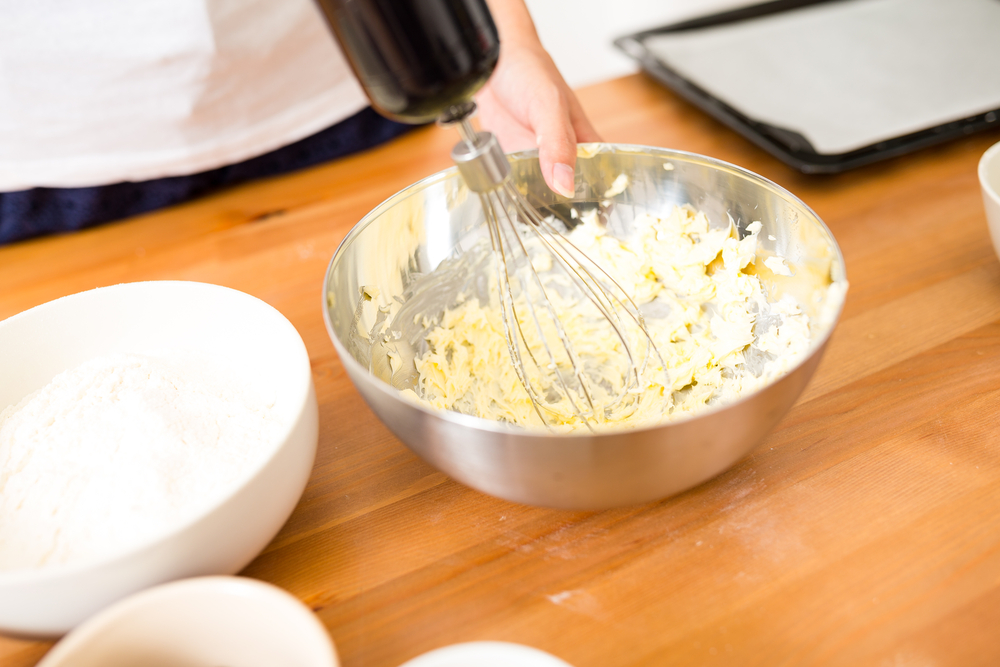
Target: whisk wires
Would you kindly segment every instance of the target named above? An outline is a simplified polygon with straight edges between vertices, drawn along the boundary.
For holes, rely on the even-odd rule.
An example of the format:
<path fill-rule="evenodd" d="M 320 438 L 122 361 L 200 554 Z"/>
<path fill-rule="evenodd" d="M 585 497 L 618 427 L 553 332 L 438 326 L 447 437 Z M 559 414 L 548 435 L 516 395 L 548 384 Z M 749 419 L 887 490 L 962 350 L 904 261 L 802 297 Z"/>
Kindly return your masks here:
<path fill-rule="evenodd" d="M 667 393 L 666 366 L 634 300 L 611 275 L 571 241 L 552 217 L 542 216 L 511 183 L 509 162 L 492 135 L 475 131 L 468 120 L 471 110 L 461 109 L 448 121 L 456 124 L 463 139 L 451 153 L 468 187 L 479 194 L 495 257 L 497 297 L 504 336 L 514 369 L 539 419 L 548 427 L 575 421 L 593 430 L 615 412 L 620 412 L 639 402 L 647 387 L 658 382 Z"/>
<path fill-rule="evenodd" d="M 500 189 L 480 195 L 495 257 L 497 292 L 505 338 L 516 371 L 541 421 L 548 426 L 572 418 L 590 428 L 603 422 L 614 409 L 635 398 L 652 381 L 651 372 L 664 372 L 665 365 L 645 325 L 637 305 L 615 279 L 568 239 L 553 220 L 539 214 L 507 180 Z M 595 350 L 578 351 L 580 341 L 566 329 L 566 318 L 585 322 L 587 333 L 605 329 L 612 335 L 595 337 L 598 342 L 608 343 L 613 350 L 603 350 L 605 360 L 593 359 Z M 548 279 L 544 280 L 535 265 L 539 264 Z M 539 255 L 549 258 L 539 263 Z"/>

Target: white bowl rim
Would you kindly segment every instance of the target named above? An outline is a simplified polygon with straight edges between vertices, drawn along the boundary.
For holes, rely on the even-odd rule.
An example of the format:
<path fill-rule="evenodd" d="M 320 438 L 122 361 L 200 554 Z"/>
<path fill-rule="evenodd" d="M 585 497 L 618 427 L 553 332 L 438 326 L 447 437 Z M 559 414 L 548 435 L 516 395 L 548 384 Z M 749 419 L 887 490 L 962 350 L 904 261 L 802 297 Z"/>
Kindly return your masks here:
<path fill-rule="evenodd" d="M 787 379 L 799 368 L 810 360 L 829 340 L 843 311 L 846 300 L 846 293 L 829 325 L 821 337 L 811 341 L 809 353 L 769 384 L 733 401 L 699 410 L 696 414 L 643 427 L 592 432 L 586 431 L 575 431 L 567 433 L 536 430 L 513 424 L 485 419 L 448 410 L 437 410 L 403 397 L 399 390 L 376 378 L 371 384 L 380 392 L 398 401 L 403 401 L 425 414 L 469 428 L 517 437 L 555 437 L 569 442 L 586 439 L 613 439 L 624 433 L 639 433 L 653 431 L 680 424 L 711 418 L 716 414 L 753 399 L 758 393 Z M 848 284 L 845 260 L 836 239 L 823 219 L 801 199 L 783 187 L 766 178 L 747 169 L 715 158 L 691 152 L 634 144 L 602 143 L 578 144 L 578 154 L 581 149 L 591 155 L 603 152 L 640 153 L 704 163 L 715 168 L 727 169 L 773 190 L 800 206 L 815 219 L 831 240 L 842 275 L 841 282 Z M 354 225 L 338 246 L 327 266 L 322 286 L 321 305 L 327 332 L 343 364 L 370 375 L 369 371 L 348 353 L 333 330 L 327 303 L 327 282 L 343 249 L 355 240 L 384 210 L 420 190 L 457 174 L 457 167 L 450 167 L 422 179 L 389 196 Z M 508 154 L 511 160 L 537 158 L 537 148 Z"/>
<path fill-rule="evenodd" d="M 550 653 L 529 645 L 507 641 L 485 640 L 477 640 L 446 645 L 419 655 L 403 663 L 400 667 L 440 667 L 457 664 L 516 664 L 525 667 L 572 667 L 569 663 Z"/>
<path fill-rule="evenodd" d="M 979 181 L 984 192 L 988 194 L 993 201 L 1000 206 L 1000 194 L 987 179 L 987 169 L 988 165 L 995 161 L 1000 161 L 1000 142 L 997 142 L 985 151 L 979 160 L 977 172 Z"/>
<path fill-rule="evenodd" d="M 325 627 L 310 609 L 300 600 L 287 591 L 273 584 L 244 576 L 211 575 L 176 580 L 144 589 L 111 604 L 84 621 L 53 646 L 38 664 L 44 666 L 57 660 L 65 661 L 89 641 L 105 632 L 108 627 L 120 618 L 161 602 L 189 594 L 192 590 L 198 592 L 228 593 L 237 590 L 258 597 L 268 598 L 271 606 L 283 605 L 288 612 L 297 616 L 297 621 L 314 633 L 325 639 L 328 647 L 331 667 L 338 667 L 340 663 L 333 641 Z"/>
<path fill-rule="evenodd" d="M 83 562 L 58 564 L 36 568 L 24 568 L 0 571 L 0 586 L 35 584 L 81 574 L 93 569 L 107 567 L 132 558 L 143 551 L 155 549 L 210 515 L 258 477 L 271 463 L 279 453 L 298 422 L 297 418 L 289 421 L 274 442 L 267 457 L 260 460 L 257 466 L 246 471 L 238 486 L 196 515 L 159 536 L 102 558 Z M 226 293 L 236 298 L 246 299 L 263 307 L 264 312 L 272 313 L 285 322 L 295 334 L 311 378 L 311 367 L 305 345 L 296 329 L 280 311 L 261 299 L 236 289 L 214 284 L 195 281 L 167 280 L 152 280 L 121 283 L 99 287 L 68 295 L 40 304 L 0 321 L 0 326 L 61 302 L 99 291 L 123 289 L 138 289 L 146 285 L 178 285 L 187 288 Z M 299 416 L 309 399 L 308 382 L 299 395 L 295 397 Z"/>

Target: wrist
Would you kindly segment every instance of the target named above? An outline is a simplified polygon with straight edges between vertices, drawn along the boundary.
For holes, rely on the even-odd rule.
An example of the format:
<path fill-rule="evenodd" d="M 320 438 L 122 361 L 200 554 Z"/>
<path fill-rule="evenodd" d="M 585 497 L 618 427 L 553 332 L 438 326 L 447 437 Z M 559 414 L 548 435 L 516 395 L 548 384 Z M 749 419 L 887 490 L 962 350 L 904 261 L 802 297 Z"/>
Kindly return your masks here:
<path fill-rule="evenodd" d="M 523 0 L 486 0 L 498 32 L 501 41 L 522 48 L 537 48 L 543 50 L 534 24 Z"/>

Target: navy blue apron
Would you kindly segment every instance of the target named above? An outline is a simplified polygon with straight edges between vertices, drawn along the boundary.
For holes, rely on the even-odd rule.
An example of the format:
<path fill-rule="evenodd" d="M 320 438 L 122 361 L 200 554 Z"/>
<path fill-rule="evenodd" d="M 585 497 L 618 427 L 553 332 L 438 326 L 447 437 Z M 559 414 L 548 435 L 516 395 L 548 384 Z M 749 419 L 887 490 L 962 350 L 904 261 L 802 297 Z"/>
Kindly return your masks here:
<path fill-rule="evenodd" d="M 138 182 L 124 182 L 100 186 L 73 188 L 40 187 L 17 191 L 0 193 L 0 245 L 52 233 L 74 231 L 158 209 L 206 195 L 224 188 L 256 179 L 285 173 L 311 166 L 369 148 L 401 135 L 414 126 L 401 124 L 381 117 L 369 107 L 323 131 L 272 152 L 235 164 L 191 175 L 170 177 Z"/>

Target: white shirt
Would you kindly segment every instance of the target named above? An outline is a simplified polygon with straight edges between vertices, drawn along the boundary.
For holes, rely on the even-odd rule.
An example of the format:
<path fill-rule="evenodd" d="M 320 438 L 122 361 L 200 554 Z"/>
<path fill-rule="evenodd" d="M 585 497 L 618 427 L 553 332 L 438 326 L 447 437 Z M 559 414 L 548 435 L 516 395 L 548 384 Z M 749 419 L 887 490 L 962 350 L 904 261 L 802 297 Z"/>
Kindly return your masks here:
<path fill-rule="evenodd" d="M 359 111 L 368 103 L 312 0 L 0 0 L 0 192 L 40 186 L 79 187 L 194 173 L 244 160 L 299 140 Z"/>

